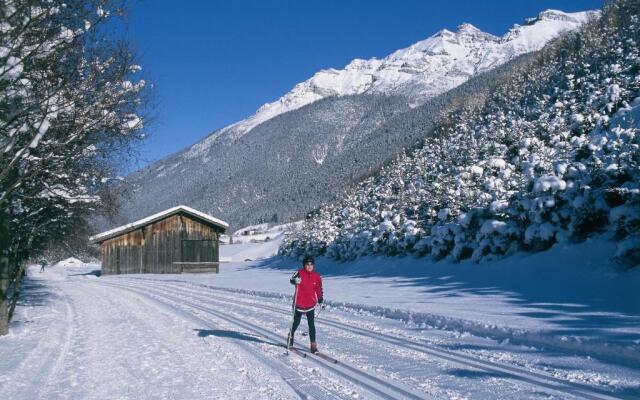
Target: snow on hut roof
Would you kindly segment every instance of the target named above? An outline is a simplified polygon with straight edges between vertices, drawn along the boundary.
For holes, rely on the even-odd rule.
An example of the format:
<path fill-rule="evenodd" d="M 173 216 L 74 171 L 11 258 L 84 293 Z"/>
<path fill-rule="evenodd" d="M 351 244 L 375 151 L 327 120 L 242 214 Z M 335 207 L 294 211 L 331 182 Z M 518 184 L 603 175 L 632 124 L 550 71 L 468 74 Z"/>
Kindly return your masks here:
<path fill-rule="evenodd" d="M 119 235 L 136 229 L 179 212 L 183 212 L 190 214 L 203 220 L 218 226 L 226 230 L 229 226 L 227 222 L 221 220 L 209 215 L 189 207 L 182 205 L 177 206 L 139 220 L 101 233 L 93 236 L 89 237 L 89 241 L 93 243 L 98 243 Z"/>

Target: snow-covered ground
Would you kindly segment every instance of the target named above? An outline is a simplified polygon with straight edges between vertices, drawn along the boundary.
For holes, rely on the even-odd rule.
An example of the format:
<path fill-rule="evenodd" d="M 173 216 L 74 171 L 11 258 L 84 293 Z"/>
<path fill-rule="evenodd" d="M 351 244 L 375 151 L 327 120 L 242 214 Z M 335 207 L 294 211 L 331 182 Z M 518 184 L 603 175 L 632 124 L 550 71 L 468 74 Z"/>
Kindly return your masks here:
<path fill-rule="evenodd" d="M 320 349 L 340 360 L 336 365 L 308 354 L 305 359 L 282 348 L 290 320 L 291 287 L 287 279 L 297 266 L 272 255 L 281 237 L 265 243 L 250 243 L 222 246 L 221 255 L 235 261 L 223 264 L 219 274 L 98 276 L 99 265 L 65 261 L 40 273 L 39 266 L 30 267 L 24 295 L 8 336 L 0 338 L 0 399 L 106 399 L 187 398 L 191 399 L 388 398 L 502 398 L 507 399 L 572 398 L 640 398 L 640 271 L 620 271 L 608 263 L 614 246 L 597 238 L 579 245 L 557 246 L 544 253 L 521 255 L 485 265 L 435 263 L 422 259 L 371 258 L 344 264 L 317 259 L 317 269 L 323 276 L 328 308 L 320 313 L 317 324 Z M 304 320 L 295 341 L 303 350 L 309 344 Z"/>
<path fill-rule="evenodd" d="M 615 251 L 615 244 L 595 238 L 578 245 L 558 245 L 549 251 L 535 254 L 523 254 L 492 263 L 476 264 L 471 262 L 452 264 L 412 258 L 364 258 L 357 262 L 343 263 L 323 259 L 318 261 L 318 268 L 325 278 L 328 298 L 338 305 L 353 303 L 353 309 L 366 305 L 369 311 L 442 328 L 485 332 L 511 340 L 525 336 L 527 341 L 534 340 L 565 348 L 575 345 L 579 351 L 588 340 L 590 352 L 598 351 L 614 356 L 624 347 L 623 357 L 632 356 L 640 362 L 640 301 L 637 295 L 640 285 L 640 270 L 620 271 L 610 258 Z M 255 262 L 223 266 L 221 276 L 192 276 L 187 279 L 213 285 L 285 293 L 289 290 L 287 278 L 296 266 L 275 257 Z M 224 246 L 221 254 L 233 253 L 233 260 L 251 259 L 257 248 L 266 248 L 266 243 L 249 246 Z"/>

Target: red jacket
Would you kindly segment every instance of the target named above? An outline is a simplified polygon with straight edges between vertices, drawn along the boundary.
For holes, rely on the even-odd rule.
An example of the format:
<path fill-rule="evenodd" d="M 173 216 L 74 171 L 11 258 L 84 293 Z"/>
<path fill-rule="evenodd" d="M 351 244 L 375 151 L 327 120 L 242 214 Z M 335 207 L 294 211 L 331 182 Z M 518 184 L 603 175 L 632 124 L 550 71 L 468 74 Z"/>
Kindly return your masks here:
<path fill-rule="evenodd" d="M 295 273 L 290 280 L 292 284 L 297 276 L 301 277 L 301 282 L 297 287 L 296 308 L 303 309 L 309 309 L 314 308 L 317 302 L 323 298 L 322 281 L 320 275 L 314 271 L 309 272 L 302 268 Z"/>

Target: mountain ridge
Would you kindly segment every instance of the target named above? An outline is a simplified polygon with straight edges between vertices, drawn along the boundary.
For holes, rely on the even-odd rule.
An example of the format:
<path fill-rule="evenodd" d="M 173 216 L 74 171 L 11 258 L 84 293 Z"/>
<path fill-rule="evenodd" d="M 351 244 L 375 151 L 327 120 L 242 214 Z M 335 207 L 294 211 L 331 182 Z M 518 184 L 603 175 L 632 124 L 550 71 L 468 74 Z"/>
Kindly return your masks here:
<path fill-rule="evenodd" d="M 253 115 L 218 130 L 192 147 L 194 151 L 186 154 L 196 156 L 203 147 L 219 141 L 233 141 L 259 124 L 284 112 L 293 110 L 326 97 L 370 93 L 398 94 L 407 95 L 415 105 L 420 104 L 420 99 L 432 97 L 460 84 L 471 76 L 499 65 L 520 54 L 540 49 L 547 42 L 561 33 L 576 28 L 592 16 L 596 15 L 598 11 L 586 11 L 570 13 L 550 9 L 540 12 L 536 18 L 528 18 L 525 25 L 516 24 L 501 37 L 482 31 L 469 23 L 461 23 L 455 33 L 444 28 L 428 38 L 396 51 L 381 59 L 354 59 L 342 69 L 331 68 L 319 70 L 310 78 L 295 85 L 294 88 L 273 102 L 262 105 Z M 453 62 L 460 58 L 467 58 L 466 62 L 445 63 L 452 60 L 437 60 L 447 56 L 454 56 Z M 448 76 L 453 79 L 436 86 L 436 78 L 444 79 Z M 480 46 L 489 43 L 492 47 Z"/>

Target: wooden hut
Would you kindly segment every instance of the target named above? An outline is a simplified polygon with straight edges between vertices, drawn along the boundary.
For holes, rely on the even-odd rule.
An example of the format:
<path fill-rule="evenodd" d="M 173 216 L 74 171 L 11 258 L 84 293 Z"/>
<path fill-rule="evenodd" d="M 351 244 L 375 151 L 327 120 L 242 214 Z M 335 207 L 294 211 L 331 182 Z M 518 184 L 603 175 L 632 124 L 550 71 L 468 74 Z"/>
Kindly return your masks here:
<path fill-rule="evenodd" d="M 153 273 L 212 272 L 219 272 L 219 237 L 228 227 L 227 223 L 192 208 L 181 205 L 88 238 L 90 242 L 100 244 L 102 257 L 102 274 Z"/>

